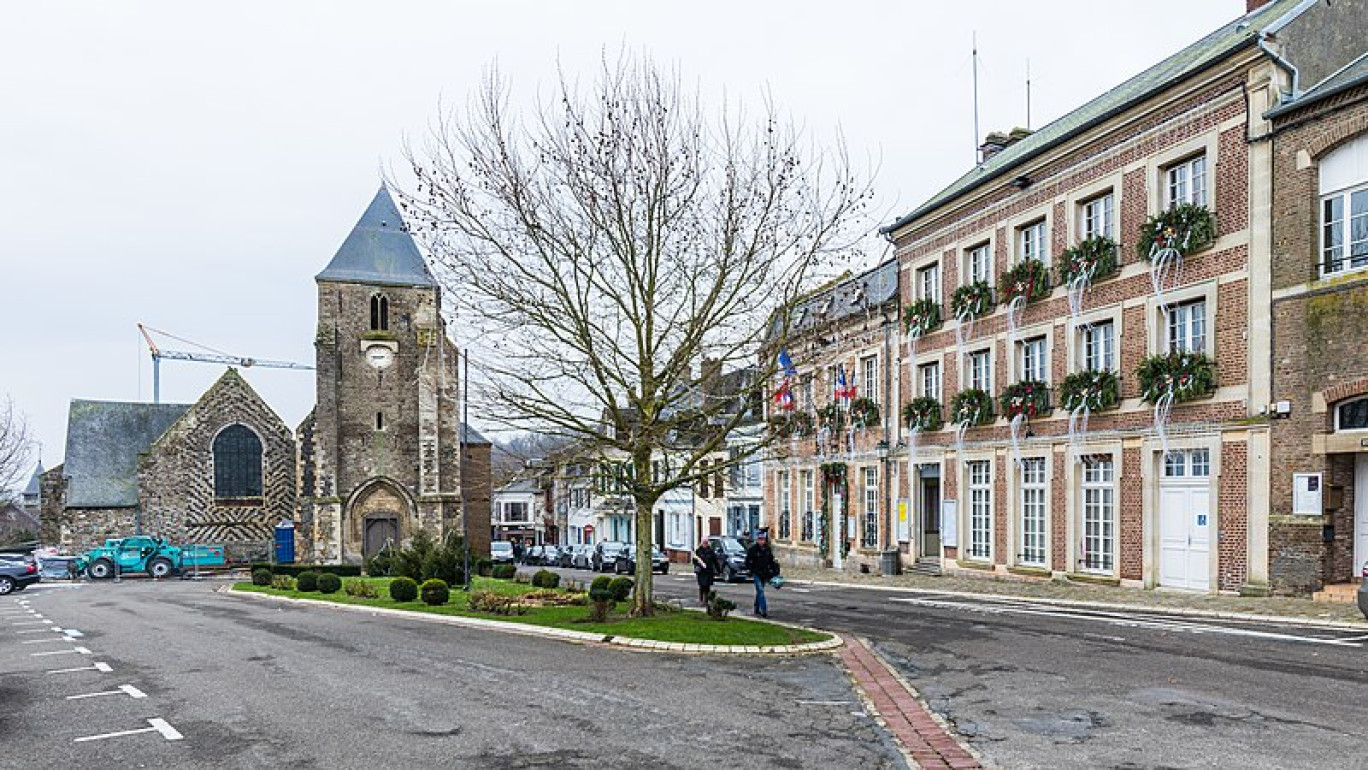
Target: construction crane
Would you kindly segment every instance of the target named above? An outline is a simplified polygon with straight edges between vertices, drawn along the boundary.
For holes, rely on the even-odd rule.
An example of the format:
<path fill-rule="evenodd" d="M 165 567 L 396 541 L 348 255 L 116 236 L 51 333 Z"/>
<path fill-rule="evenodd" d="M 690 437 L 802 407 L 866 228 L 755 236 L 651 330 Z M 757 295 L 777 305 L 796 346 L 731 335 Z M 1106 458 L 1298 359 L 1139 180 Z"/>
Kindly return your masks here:
<path fill-rule="evenodd" d="M 308 370 L 314 370 L 313 366 L 295 362 L 252 358 L 233 355 L 212 349 L 169 333 L 148 327 L 138 322 L 137 327 L 147 343 L 153 363 L 153 388 L 154 403 L 160 403 L 160 363 L 162 358 L 196 362 L 235 365 L 245 368 L 256 367 Z M 208 352 L 191 352 L 160 349 L 153 339 L 150 332 L 200 348 Z"/>

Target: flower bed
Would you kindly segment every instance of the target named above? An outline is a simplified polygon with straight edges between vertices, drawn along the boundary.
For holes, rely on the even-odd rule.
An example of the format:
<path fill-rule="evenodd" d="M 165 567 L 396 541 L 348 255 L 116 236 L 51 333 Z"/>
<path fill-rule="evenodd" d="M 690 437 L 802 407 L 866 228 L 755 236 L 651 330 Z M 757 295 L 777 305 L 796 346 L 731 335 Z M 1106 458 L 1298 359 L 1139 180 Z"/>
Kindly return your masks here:
<path fill-rule="evenodd" d="M 904 322 L 907 333 L 915 337 L 920 337 L 937 329 L 942 325 L 941 304 L 929 299 L 921 299 L 907 305 L 904 310 Z"/>
<path fill-rule="evenodd" d="M 1027 419 L 1033 419 L 1039 416 L 1049 414 L 1052 410 L 1049 397 L 1049 387 L 1045 382 L 1028 380 L 1015 383 L 1007 387 L 999 398 L 1003 415 L 1009 419 L 1023 413 Z"/>
<path fill-rule="evenodd" d="M 1039 259 L 1025 259 L 1006 271 L 999 281 L 997 293 L 1003 303 L 1008 304 L 1018 297 L 1023 297 L 1028 302 L 1048 296 L 1052 288 L 1048 268 Z"/>
<path fill-rule="evenodd" d="M 992 397 L 985 391 L 981 389 L 968 389 L 957 392 L 951 402 L 951 421 L 955 424 L 967 424 L 971 426 L 992 424 L 994 418 Z"/>
<path fill-rule="evenodd" d="M 1206 207 L 1192 204 L 1182 204 L 1153 216 L 1141 227 L 1137 247 L 1140 255 L 1147 260 L 1153 260 L 1154 256 L 1165 249 L 1173 249 L 1184 255 L 1198 251 L 1211 245 L 1216 238 L 1214 217 Z"/>
<path fill-rule="evenodd" d="M 905 405 L 903 411 L 903 420 L 910 430 L 933 431 L 940 430 L 943 425 L 942 405 L 937 399 L 929 397 L 919 397 L 912 400 Z"/>
<path fill-rule="evenodd" d="M 1205 354 L 1184 352 L 1158 355 L 1146 358 L 1137 370 L 1142 396 L 1146 402 L 1155 403 L 1164 393 L 1173 392 L 1175 404 L 1209 395 L 1215 388 L 1215 364 Z"/>
<path fill-rule="evenodd" d="M 1085 405 L 1088 411 L 1093 412 L 1114 408 L 1120 404 L 1120 394 L 1119 379 L 1114 372 L 1104 370 L 1088 370 L 1068 375 L 1057 389 L 1060 406 L 1067 411 L 1071 412 Z"/>
<path fill-rule="evenodd" d="M 957 318 L 965 316 L 975 318 L 991 313 L 995 303 L 992 288 L 986 282 L 978 281 L 956 288 L 951 299 L 951 308 Z"/>
<path fill-rule="evenodd" d="M 1096 280 L 1116 273 L 1119 268 L 1116 243 L 1106 236 L 1094 236 L 1065 251 L 1059 263 L 1059 283 L 1067 285 L 1080 275 L 1088 275 L 1091 280 Z"/>

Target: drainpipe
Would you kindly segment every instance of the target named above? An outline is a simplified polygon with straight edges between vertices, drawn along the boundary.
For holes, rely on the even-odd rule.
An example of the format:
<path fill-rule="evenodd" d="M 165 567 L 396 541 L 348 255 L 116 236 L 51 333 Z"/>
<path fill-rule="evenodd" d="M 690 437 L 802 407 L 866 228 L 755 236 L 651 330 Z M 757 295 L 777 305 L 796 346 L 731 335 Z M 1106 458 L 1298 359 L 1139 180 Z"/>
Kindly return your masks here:
<path fill-rule="evenodd" d="M 1281 68 L 1289 74 L 1291 79 L 1291 93 L 1286 96 L 1293 98 L 1300 94 L 1300 85 L 1299 72 L 1295 65 L 1271 49 L 1267 44 L 1273 37 L 1269 32 L 1263 32 L 1258 35 L 1257 46 Z M 1283 103 L 1288 100 L 1280 93 L 1279 104 Z"/>

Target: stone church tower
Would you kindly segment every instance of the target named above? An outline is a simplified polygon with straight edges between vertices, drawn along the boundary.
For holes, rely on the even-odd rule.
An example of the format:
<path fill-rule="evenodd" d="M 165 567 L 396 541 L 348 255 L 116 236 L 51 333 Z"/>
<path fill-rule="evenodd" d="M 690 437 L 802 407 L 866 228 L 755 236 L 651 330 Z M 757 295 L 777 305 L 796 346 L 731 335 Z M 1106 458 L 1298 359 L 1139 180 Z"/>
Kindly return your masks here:
<path fill-rule="evenodd" d="M 326 268 L 317 275 L 318 319 L 316 340 L 317 396 L 316 408 L 300 427 L 301 475 L 301 531 L 307 556 L 322 562 L 358 562 L 389 541 L 404 542 L 421 528 L 436 536 L 462 529 L 457 352 L 443 329 L 440 292 L 388 191 L 382 187 Z M 488 527 L 486 514 L 483 523 L 471 518 L 471 534 L 478 540 Z"/>

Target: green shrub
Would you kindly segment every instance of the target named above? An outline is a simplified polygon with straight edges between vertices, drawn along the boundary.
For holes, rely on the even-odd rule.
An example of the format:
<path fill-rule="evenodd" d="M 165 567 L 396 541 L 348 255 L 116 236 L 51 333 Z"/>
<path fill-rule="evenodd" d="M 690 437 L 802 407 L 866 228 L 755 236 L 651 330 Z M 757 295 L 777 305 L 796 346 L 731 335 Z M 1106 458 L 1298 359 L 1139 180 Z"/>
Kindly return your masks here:
<path fill-rule="evenodd" d="M 485 612 L 502 615 L 522 615 L 526 613 L 526 606 L 522 604 L 518 597 L 510 596 L 491 591 L 478 591 L 472 593 L 468 602 L 469 608 L 474 611 Z"/>
<path fill-rule="evenodd" d="M 437 578 L 430 578 L 422 584 L 420 593 L 422 601 L 426 604 L 432 606 L 444 605 L 449 601 L 450 591 L 447 582 Z"/>
<path fill-rule="evenodd" d="M 303 592 L 313 592 L 318 590 L 318 573 L 313 571 L 306 571 L 299 573 L 296 577 L 296 590 Z"/>
<path fill-rule="evenodd" d="M 350 596 L 364 598 L 379 598 L 379 592 L 374 584 L 360 579 L 347 580 L 344 589 L 346 594 Z"/>
<path fill-rule="evenodd" d="M 272 584 L 273 574 L 268 568 L 259 568 L 252 569 L 251 575 L 253 585 L 260 586 L 269 586 Z"/>
<path fill-rule="evenodd" d="M 507 580 L 515 577 L 517 570 L 516 566 L 511 564 L 499 564 L 493 566 L 491 574 L 493 578 Z"/>
<path fill-rule="evenodd" d="M 273 575 L 271 585 L 272 588 L 283 590 L 295 590 L 295 578 L 288 575 Z"/>
<path fill-rule="evenodd" d="M 596 589 L 608 589 L 613 579 L 612 577 L 605 575 L 601 575 L 594 578 L 590 585 L 590 590 L 591 592 Z"/>
<path fill-rule="evenodd" d="M 737 608 L 735 603 L 718 595 L 715 591 L 709 591 L 706 609 L 707 615 L 716 620 L 725 620 L 729 612 Z"/>
<path fill-rule="evenodd" d="M 589 593 L 590 605 L 590 619 L 594 622 L 605 623 L 609 611 L 615 603 L 614 592 L 605 586 L 600 588 L 591 588 Z"/>
<path fill-rule="evenodd" d="M 418 596 L 418 584 L 413 579 L 402 576 L 392 579 L 389 585 L 389 594 L 392 600 L 399 602 L 413 602 Z"/>
<path fill-rule="evenodd" d="M 332 573 L 323 573 L 318 575 L 317 580 L 317 589 L 320 593 L 327 594 L 332 594 L 337 592 L 342 587 L 342 581 L 340 577 Z"/>
<path fill-rule="evenodd" d="M 477 575 L 488 578 L 491 574 L 493 563 L 490 559 L 485 558 L 481 558 L 474 561 L 473 566 Z"/>
<path fill-rule="evenodd" d="M 614 600 L 619 602 L 625 601 L 630 597 L 634 584 L 632 579 L 624 576 L 613 578 L 609 584 L 608 588 L 612 593 Z"/>
<path fill-rule="evenodd" d="M 296 576 L 305 571 L 310 571 L 321 574 L 325 572 L 335 574 L 341 577 L 356 577 L 362 574 L 362 565 L 350 564 L 333 564 L 329 565 L 307 564 L 274 564 L 263 562 L 256 562 L 251 565 L 253 570 L 260 569 L 266 569 L 274 574 Z"/>
<path fill-rule="evenodd" d="M 543 569 L 535 573 L 532 578 L 531 583 L 534 587 L 549 589 L 554 589 L 558 587 L 561 579 L 559 574 L 551 571 Z"/>

